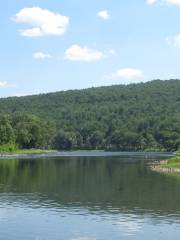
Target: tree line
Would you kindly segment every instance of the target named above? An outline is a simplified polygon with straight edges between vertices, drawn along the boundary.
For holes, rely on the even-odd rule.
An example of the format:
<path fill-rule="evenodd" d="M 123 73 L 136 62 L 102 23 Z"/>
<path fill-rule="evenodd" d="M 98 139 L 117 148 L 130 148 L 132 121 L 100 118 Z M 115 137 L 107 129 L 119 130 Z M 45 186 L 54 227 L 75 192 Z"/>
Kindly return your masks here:
<path fill-rule="evenodd" d="M 24 97 L 19 97 L 0 99 L 0 145 L 13 145 L 22 149 L 37 148 L 67 150 L 85 149 L 90 150 L 109 150 L 132 151 L 177 151 L 180 147 L 180 80 L 175 80 L 163 81 L 158 80 L 146 83 L 133 84 L 125 86 L 121 85 L 106 87 L 101 87 L 82 90 L 77 90 L 53 93 Z"/>

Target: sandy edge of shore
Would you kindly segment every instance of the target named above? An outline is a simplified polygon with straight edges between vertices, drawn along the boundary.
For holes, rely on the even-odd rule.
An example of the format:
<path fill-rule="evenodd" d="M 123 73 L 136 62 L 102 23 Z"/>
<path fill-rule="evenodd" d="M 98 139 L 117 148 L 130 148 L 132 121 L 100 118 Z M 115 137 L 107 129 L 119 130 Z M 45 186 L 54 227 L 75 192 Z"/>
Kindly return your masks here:
<path fill-rule="evenodd" d="M 180 168 L 174 168 L 176 167 L 172 168 L 174 167 L 169 167 L 167 166 L 166 168 L 165 164 L 167 164 L 167 160 L 163 161 L 159 161 L 161 162 L 159 164 L 155 163 L 150 166 L 151 170 L 162 173 L 180 173 Z"/>

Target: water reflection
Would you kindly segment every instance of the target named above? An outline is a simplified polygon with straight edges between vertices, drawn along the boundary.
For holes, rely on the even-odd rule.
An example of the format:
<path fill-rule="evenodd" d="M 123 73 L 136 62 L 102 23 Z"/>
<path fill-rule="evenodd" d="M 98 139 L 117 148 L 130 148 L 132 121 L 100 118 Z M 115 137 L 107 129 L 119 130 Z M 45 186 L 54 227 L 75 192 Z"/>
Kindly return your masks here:
<path fill-rule="evenodd" d="M 114 214 L 120 212 L 133 211 L 141 213 L 145 212 L 157 214 L 177 214 L 180 210 L 179 201 L 180 203 L 180 183 L 179 179 L 173 178 L 153 172 L 147 168 L 147 161 L 121 158 L 65 158 L 67 159 L 17 160 L 8 160 L 0 161 L 0 189 L 1 197 L 0 201 L 8 200 L 10 199 L 14 202 L 23 202 L 28 205 L 29 200 L 35 208 L 39 205 L 56 207 L 65 208 L 71 206 L 75 209 L 79 207 L 83 207 L 93 211 L 106 211 Z"/>
<path fill-rule="evenodd" d="M 163 228 L 168 229 L 171 225 L 175 224 L 175 233 L 180 224 L 180 179 L 152 172 L 147 165 L 149 160 L 134 158 L 105 157 L 90 158 L 77 157 L 75 158 L 36 159 L 14 160 L 0 160 L 0 224 L 5 223 L 8 229 L 15 227 L 14 223 L 21 225 L 25 220 L 30 225 L 34 232 L 39 232 L 38 236 L 30 234 L 28 239 L 60 239 L 77 239 L 81 240 L 106 239 L 116 239 L 120 236 L 125 239 L 135 235 L 139 239 L 147 238 L 143 229 L 151 229 L 151 234 L 147 233 L 153 238 L 153 234 L 152 226 L 158 226 L 160 236 Z M 45 226 L 49 228 L 56 226 L 56 231 L 46 236 Z M 21 228 L 16 231 L 16 237 L 21 240 L 21 234 L 17 233 Z M 27 234 L 29 228 L 24 228 L 24 234 Z M 40 223 L 40 229 L 36 229 L 37 222 Z M 81 227 L 77 227 L 77 220 L 81 223 Z M 67 226 L 72 223 L 71 228 L 67 231 Z M 14 239 L 10 235 L 6 239 Z M 60 238 L 59 227 L 62 230 Z"/>

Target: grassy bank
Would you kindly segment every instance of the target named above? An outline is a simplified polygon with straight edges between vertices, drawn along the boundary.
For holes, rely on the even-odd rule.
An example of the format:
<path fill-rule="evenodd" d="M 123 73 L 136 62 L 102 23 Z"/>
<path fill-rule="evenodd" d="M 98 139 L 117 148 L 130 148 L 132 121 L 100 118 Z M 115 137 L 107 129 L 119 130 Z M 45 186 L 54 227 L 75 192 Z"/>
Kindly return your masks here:
<path fill-rule="evenodd" d="M 180 156 L 175 156 L 177 157 L 174 157 L 168 160 L 166 164 L 162 164 L 162 166 L 172 168 L 180 168 Z"/>
<path fill-rule="evenodd" d="M 35 149 L 21 149 L 23 150 L 16 149 L 18 150 L 6 151 L 0 151 L 0 155 L 2 156 L 9 155 L 24 155 L 39 154 L 43 154 L 57 152 L 53 150 L 49 150 Z"/>
<path fill-rule="evenodd" d="M 151 166 L 151 169 L 154 171 L 164 173 L 172 174 L 176 174 L 180 175 L 180 156 L 176 156 L 166 161 L 161 161 L 160 164 L 155 164 Z"/>

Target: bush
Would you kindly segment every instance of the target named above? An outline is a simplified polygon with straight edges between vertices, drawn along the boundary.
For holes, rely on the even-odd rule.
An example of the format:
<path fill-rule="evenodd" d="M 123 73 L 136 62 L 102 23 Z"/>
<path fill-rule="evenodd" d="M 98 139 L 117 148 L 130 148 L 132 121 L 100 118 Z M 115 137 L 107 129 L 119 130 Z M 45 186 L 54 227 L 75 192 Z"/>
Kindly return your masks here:
<path fill-rule="evenodd" d="M 11 152 L 16 151 L 18 149 L 16 145 L 0 145 L 0 153 Z"/>

